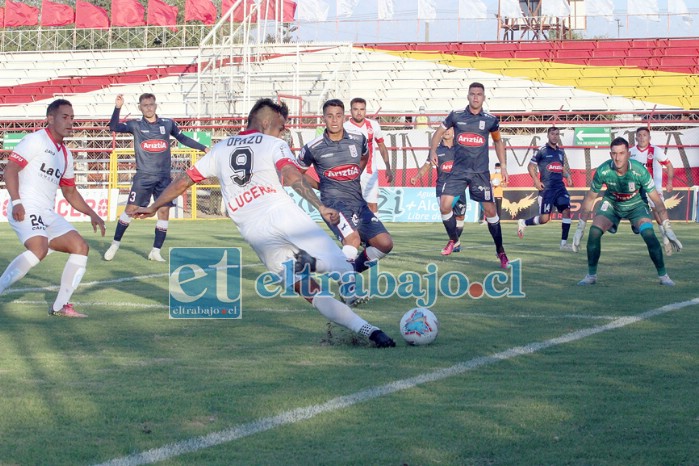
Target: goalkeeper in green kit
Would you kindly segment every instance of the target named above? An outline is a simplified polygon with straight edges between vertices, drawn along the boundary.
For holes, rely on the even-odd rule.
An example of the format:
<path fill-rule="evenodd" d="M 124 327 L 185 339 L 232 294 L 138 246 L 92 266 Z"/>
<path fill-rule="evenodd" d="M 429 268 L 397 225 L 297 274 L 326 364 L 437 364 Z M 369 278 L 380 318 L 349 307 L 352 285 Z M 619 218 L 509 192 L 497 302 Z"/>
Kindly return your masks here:
<path fill-rule="evenodd" d="M 601 236 L 607 231 L 614 234 L 621 219 L 628 219 L 646 243 L 651 259 L 657 270 L 660 284 L 666 286 L 674 286 L 665 269 L 662 247 L 655 234 L 652 223 L 653 217 L 646 202 L 642 198 L 640 190 L 643 190 L 654 204 L 661 221 L 660 229 L 662 233 L 671 243 L 673 250 L 680 252 L 682 246 L 671 227 L 665 206 L 655 187 L 652 177 L 642 164 L 634 160 L 630 160 L 629 145 L 626 139 L 619 137 L 612 141 L 610 149 L 611 160 L 603 163 L 597 169 L 589 190 L 582 204 L 579 223 L 573 241 L 573 250 L 577 252 L 584 234 L 586 221 L 597 197 L 604 184 L 607 190 L 594 215 L 587 242 L 588 273 L 577 285 L 594 285 L 597 281 L 597 267 L 601 252 Z"/>

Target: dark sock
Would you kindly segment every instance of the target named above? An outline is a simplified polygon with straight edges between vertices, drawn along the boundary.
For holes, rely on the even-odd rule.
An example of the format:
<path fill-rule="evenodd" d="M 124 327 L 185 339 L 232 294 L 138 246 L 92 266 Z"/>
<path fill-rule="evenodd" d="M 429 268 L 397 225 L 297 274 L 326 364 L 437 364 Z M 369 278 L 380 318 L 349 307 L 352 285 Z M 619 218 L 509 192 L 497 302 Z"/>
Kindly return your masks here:
<path fill-rule="evenodd" d="M 588 268 L 588 274 L 593 275 L 597 274 L 597 267 L 601 253 L 601 238 L 604 232 L 599 228 L 593 225 L 591 226 L 587 244 Z"/>
<path fill-rule="evenodd" d="M 127 223 L 122 223 L 120 220 L 117 224 L 115 231 L 114 238 L 115 241 L 121 241 L 122 238 L 126 230 L 129 226 L 129 224 Z"/>
<path fill-rule="evenodd" d="M 448 236 L 450 240 L 457 241 L 459 236 L 458 235 L 456 224 L 456 219 L 453 215 L 447 220 L 443 220 L 444 225 Z"/>
<path fill-rule="evenodd" d="M 155 229 L 155 237 L 153 245 L 154 249 L 155 248 L 161 249 L 166 237 L 167 233 L 167 229 L 161 229 L 157 227 Z"/>
<path fill-rule="evenodd" d="M 567 240 L 569 236 L 569 232 L 571 227 L 571 224 L 569 223 L 562 223 L 562 234 L 561 239 L 564 240 L 568 241 Z"/>
<path fill-rule="evenodd" d="M 658 272 L 659 276 L 666 274 L 662 249 L 661 245 L 655 234 L 654 230 L 651 228 L 647 228 L 640 233 L 647 246 L 651 260 L 652 260 Z"/>
<path fill-rule="evenodd" d="M 496 248 L 496 252 L 499 254 L 504 252 L 501 227 L 499 221 L 493 224 L 493 223 L 488 222 L 488 228 L 490 233 L 492 237 Z"/>

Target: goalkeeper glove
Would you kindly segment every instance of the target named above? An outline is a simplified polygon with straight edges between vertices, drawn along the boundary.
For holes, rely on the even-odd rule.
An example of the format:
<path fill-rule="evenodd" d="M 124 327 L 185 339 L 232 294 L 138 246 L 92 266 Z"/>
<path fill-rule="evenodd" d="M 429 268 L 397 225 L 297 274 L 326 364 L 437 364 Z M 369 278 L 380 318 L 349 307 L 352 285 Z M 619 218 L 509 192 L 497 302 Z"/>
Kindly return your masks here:
<path fill-rule="evenodd" d="M 573 243 L 572 247 L 573 251 L 577 253 L 579 250 L 580 243 L 584 236 L 585 231 L 586 221 L 581 219 L 580 219 L 573 239 Z"/>
<path fill-rule="evenodd" d="M 670 242 L 674 251 L 679 252 L 682 250 L 682 245 L 676 236 L 672 228 L 669 220 L 664 220 L 662 223 L 663 231 L 665 236 Z"/>

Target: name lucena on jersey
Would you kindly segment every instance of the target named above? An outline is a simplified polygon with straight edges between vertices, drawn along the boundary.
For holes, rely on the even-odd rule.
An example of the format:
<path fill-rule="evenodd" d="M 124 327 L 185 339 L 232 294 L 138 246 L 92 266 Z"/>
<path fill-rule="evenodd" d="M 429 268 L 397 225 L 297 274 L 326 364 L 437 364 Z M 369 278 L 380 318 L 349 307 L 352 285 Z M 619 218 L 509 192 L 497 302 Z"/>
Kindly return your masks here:
<path fill-rule="evenodd" d="M 152 153 L 161 153 L 166 150 L 169 146 L 168 142 L 163 140 L 153 139 L 142 141 L 140 145 L 143 150 Z"/>

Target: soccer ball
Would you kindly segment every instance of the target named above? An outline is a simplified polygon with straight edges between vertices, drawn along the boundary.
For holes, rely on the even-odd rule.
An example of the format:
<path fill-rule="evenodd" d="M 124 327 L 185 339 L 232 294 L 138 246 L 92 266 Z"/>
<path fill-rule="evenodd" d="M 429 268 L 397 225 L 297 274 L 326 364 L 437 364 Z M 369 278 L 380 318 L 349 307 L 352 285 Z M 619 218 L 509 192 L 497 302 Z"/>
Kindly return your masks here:
<path fill-rule="evenodd" d="M 425 308 L 413 308 L 404 314 L 400 322 L 400 332 L 407 343 L 411 345 L 425 345 L 429 344 L 435 340 L 438 334 L 439 328 L 439 321 L 433 312 Z"/>

